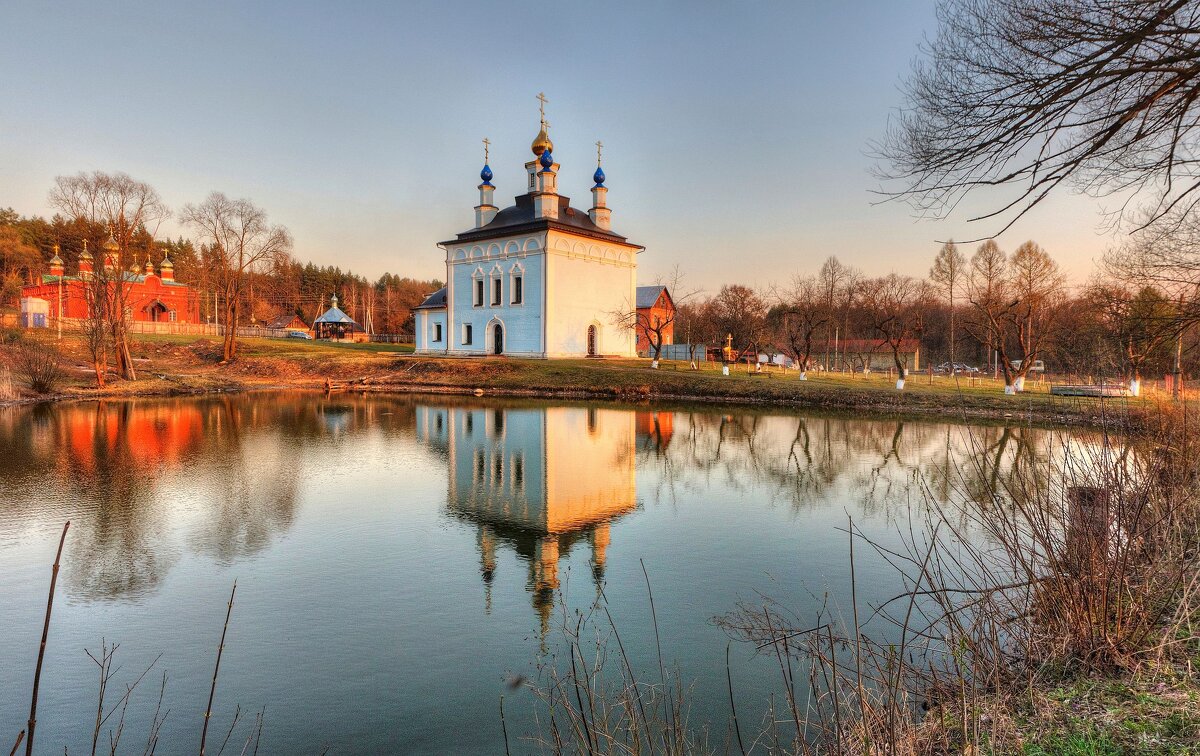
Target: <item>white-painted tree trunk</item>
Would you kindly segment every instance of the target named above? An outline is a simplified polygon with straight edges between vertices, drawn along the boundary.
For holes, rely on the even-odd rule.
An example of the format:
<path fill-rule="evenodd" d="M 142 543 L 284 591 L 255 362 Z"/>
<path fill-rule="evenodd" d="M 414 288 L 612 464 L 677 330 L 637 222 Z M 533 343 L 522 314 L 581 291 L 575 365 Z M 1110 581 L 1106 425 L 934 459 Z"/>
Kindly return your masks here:
<path fill-rule="evenodd" d="M 730 374 L 728 365 L 724 365 L 722 368 L 722 374 L 723 376 L 727 376 Z"/>
<path fill-rule="evenodd" d="M 896 390 L 903 390 L 905 383 L 905 378 L 899 378 L 896 382 Z"/>
<path fill-rule="evenodd" d="M 1141 380 L 1136 378 L 1131 380 L 1129 384 L 1129 391 L 1130 395 L 1136 397 L 1140 396 Z"/>
<path fill-rule="evenodd" d="M 658 369 L 659 365 L 659 361 L 657 359 L 653 359 L 651 365 L 652 369 Z"/>
<path fill-rule="evenodd" d="M 799 375 L 799 380 L 804 381 L 808 380 L 807 379 L 807 375 L 806 371 L 802 371 Z"/>
<path fill-rule="evenodd" d="M 1007 395 L 1015 395 L 1016 391 L 1014 386 L 1006 385 L 1003 392 Z"/>
<path fill-rule="evenodd" d="M 1025 378 L 1026 377 L 1022 376 L 1016 378 L 1014 382 L 1014 387 L 1016 392 L 1023 392 L 1024 388 Z"/>

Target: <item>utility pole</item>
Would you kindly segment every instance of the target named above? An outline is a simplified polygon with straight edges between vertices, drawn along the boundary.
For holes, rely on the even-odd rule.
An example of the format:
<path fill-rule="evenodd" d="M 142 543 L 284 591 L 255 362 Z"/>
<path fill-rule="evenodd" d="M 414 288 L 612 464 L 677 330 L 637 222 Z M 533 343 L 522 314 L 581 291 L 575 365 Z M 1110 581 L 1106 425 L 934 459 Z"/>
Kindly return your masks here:
<path fill-rule="evenodd" d="M 63 276 L 61 273 L 58 277 L 58 299 L 57 322 L 57 340 L 61 342 L 62 336 L 63 300 Z"/>

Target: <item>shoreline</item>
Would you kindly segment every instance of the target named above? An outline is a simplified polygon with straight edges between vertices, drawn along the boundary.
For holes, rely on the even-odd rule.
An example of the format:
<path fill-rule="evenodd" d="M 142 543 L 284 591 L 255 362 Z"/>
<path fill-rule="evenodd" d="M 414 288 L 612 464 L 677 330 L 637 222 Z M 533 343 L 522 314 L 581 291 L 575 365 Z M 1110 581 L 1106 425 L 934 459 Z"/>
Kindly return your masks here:
<path fill-rule="evenodd" d="M 186 376 L 157 375 L 132 382 L 120 381 L 105 388 L 64 390 L 49 395 L 0 401 L 0 408 L 82 401 L 191 397 L 278 391 L 300 391 L 324 394 L 418 395 L 604 402 L 634 407 L 663 404 L 714 408 L 740 408 L 758 411 L 811 411 L 840 414 L 855 413 L 877 418 L 941 419 L 957 422 L 1015 423 L 1045 427 L 1122 430 L 1141 424 L 1144 413 L 1154 405 L 1147 400 L 1145 409 L 1130 407 L 1122 398 L 1118 407 L 1111 399 L 1089 398 L 1086 405 L 1076 400 L 1076 407 L 1056 406 L 1052 412 L 1038 413 L 1027 401 L 1021 406 L 1002 406 L 1003 394 L 998 395 L 993 406 L 970 406 L 965 402 L 934 403 L 910 400 L 902 391 L 888 394 L 875 390 L 867 391 L 820 387 L 790 396 L 765 397 L 736 391 L 721 394 L 654 390 L 648 386 L 559 387 L 547 386 L 514 387 L 481 381 L 471 384 L 430 381 L 396 381 L 394 373 L 338 380 L 331 391 L 325 391 L 326 380 L 315 378 L 245 382 L 230 376 L 206 376 L 198 384 L 183 380 Z M 1023 397 L 1007 400 L 1016 405 Z"/>
<path fill-rule="evenodd" d="M 1015 396 L 1004 395 L 999 382 L 924 374 L 912 374 L 903 392 L 895 389 L 895 380 L 884 373 L 867 375 L 813 372 L 803 382 L 795 372 L 771 367 L 759 374 L 735 365 L 727 376 L 709 362 L 692 371 L 683 363 L 664 362 L 654 370 L 646 359 L 603 359 L 526 360 L 501 357 L 470 359 L 412 355 L 410 347 L 387 344 L 343 344 L 262 338 L 242 340 L 237 359 L 225 364 L 218 344 L 203 338 L 143 334 L 130 342 L 139 378 L 131 382 L 113 377 L 104 389 L 95 389 L 82 344 L 71 338 L 58 344 L 64 370 L 59 389 L 51 394 L 0 400 L 0 407 L 64 401 L 208 395 L 263 390 L 321 391 L 328 385 L 340 391 L 380 394 L 388 393 L 611 402 L 640 406 L 665 403 L 714 408 L 740 408 L 783 412 L 812 411 L 860 414 L 877 417 L 941 418 L 961 422 L 994 422 L 1091 429 L 1136 430 L 1165 405 L 1166 398 L 1151 390 L 1143 397 L 1052 397 L 1043 383 Z"/>

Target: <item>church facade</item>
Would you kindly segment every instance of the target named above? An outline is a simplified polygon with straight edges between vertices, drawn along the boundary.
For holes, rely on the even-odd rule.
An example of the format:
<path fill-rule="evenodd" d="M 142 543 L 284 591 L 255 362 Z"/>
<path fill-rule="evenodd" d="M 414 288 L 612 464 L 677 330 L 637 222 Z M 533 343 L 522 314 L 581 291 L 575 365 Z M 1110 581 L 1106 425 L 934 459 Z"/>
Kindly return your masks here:
<path fill-rule="evenodd" d="M 526 193 L 516 197 L 513 205 L 502 210 L 493 205 L 495 188 L 485 154 L 474 227 L 438 245 L 445 252 L 447 286 L 429 296 L 415 311 L 415 346 L 418 354 L 469 356 L 502 355 L 535 358 L 636 356 L 636 333 L 618 324 L 618 313 L 632 311 L 636 300 L 637 255 L 643 248 L 612 231 L 599 153 L 592 192 L 592 208 L 585 212 L 571 206 L 569 198 L 557 193 L 558 168 L 544 120 L 531 148 L 535 159 L 525 164 Z"/>

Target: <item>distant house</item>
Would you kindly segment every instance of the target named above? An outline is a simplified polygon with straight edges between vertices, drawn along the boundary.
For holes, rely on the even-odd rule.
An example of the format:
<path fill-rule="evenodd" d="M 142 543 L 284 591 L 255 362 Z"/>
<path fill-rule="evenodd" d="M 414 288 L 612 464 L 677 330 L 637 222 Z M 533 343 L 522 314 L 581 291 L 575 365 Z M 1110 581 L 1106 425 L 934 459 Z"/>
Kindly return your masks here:
<path fill-rule="evenodd" d="M 309 327 L 300 317 L 293 314 L 277 316 L 266 324 L 266 329 L 276 330 L 299 331 L 308 331 Z"/>
<path fill-rule="evenodd" d="M 663 346 L 674 344 L 674 322 L 676 310 L 673 300 L 667 287 L 659 285 L 653 286 L 639 286 L 636 290 L 637 336 L 636 350 L 640 354 L 648 354 L 651 350 L 651 338 L 657 332 L 661 332 Z"/>
<path fill-rule="evenodd" d="M 338 307 L 338 296 L 332 295 L 330 308 L 316 318 L 313 324 L 313 331 L 316 339 L 337 340 L 351 340 L 357 342 L 368 342 L 368 336 L 364 328 Z"/>
<path fill-rule="evenodd" d="M 834 370 L 847 369 L 853 371 L 861 371 L 865 369 L 872 371 L 886 370 L 895 368 L 891 347 L 885 341 L 878 339 L 847 339 L 838 341 L 814 342 L 810 359 L 815 364 L 824 364 L 825 355 L 829 354 L 829 369 Z M 916 339 L 906 339 L 901 341 L 899 351 L 908 371 L 914 372 L 920 369 L 920 342 Z"/>

